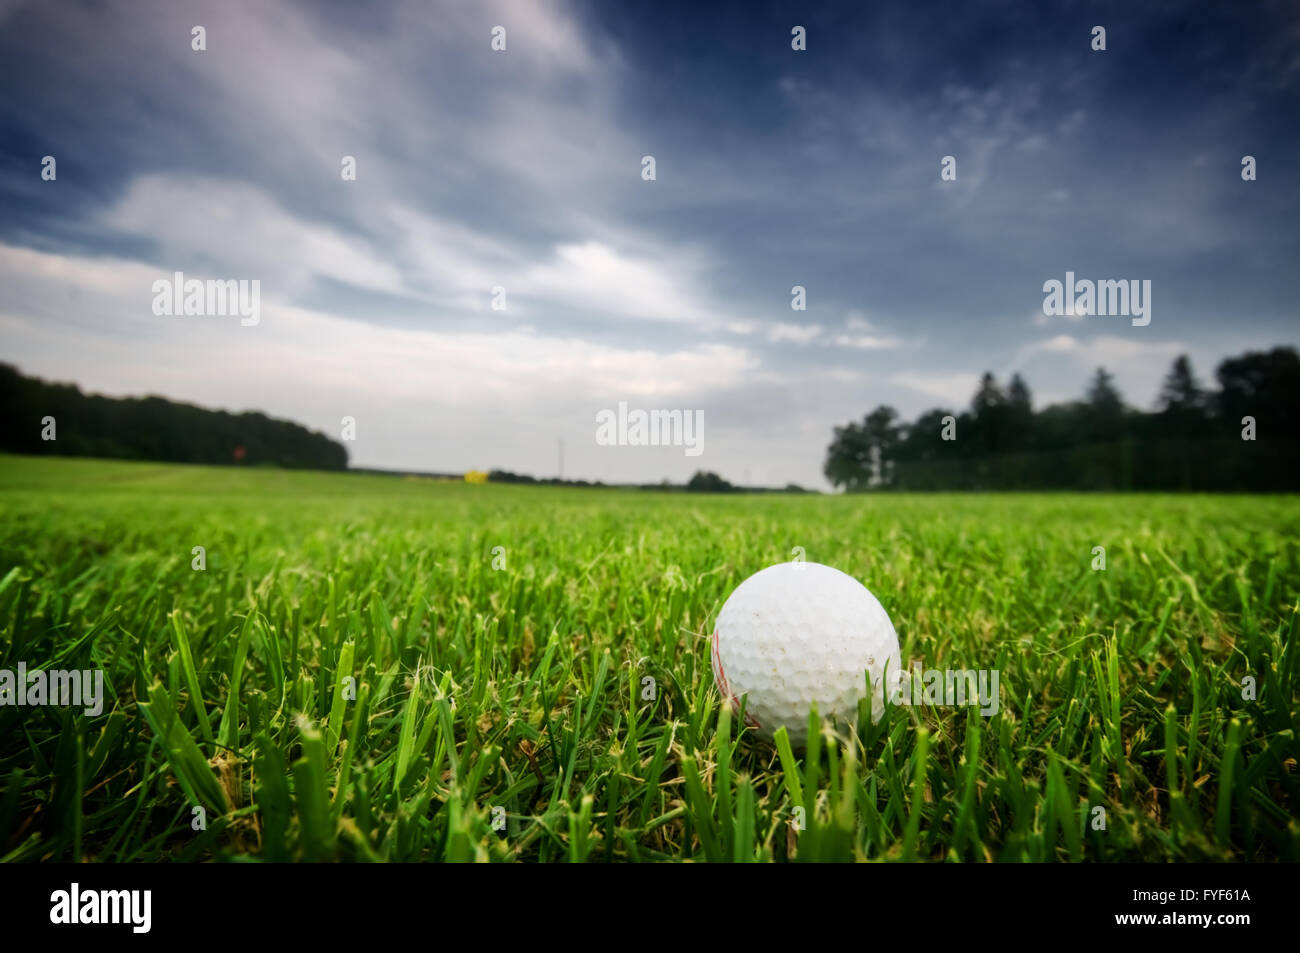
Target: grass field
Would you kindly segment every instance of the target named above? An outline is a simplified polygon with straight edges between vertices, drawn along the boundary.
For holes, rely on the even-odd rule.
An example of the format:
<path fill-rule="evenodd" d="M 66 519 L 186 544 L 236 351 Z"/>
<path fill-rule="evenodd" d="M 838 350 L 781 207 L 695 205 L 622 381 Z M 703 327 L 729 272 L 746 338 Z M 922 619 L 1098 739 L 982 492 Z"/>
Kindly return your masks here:
<path fill-rule="evenodd" d="M 1298 860 L 1296 710 L 1300 500 L 1285 497 L 1055 496 L 716 496 L 436 483 L 383 477 L 0 457 L 0 667 L 103 668 L 109 698 L 97 719 L 71 708 L 0 706 L 0 860 L 275 860 Z M 907 659 L 938 667 L 1000 670 L 1001 708 L 990 718 L 969 707 L 891 707 L 879 724 L 817 738 L 803 757 L 739 734 L 712 682 L 707 638 L 721 602 L 751 572 L 791 557 L 794 546 L 863 580 L 890 612 Z M 1105 546 L 1106 570 L 1092 570 L 1094 546 Z M 206 548 L 206 570 L 192 569 L 194 546 Z"/>

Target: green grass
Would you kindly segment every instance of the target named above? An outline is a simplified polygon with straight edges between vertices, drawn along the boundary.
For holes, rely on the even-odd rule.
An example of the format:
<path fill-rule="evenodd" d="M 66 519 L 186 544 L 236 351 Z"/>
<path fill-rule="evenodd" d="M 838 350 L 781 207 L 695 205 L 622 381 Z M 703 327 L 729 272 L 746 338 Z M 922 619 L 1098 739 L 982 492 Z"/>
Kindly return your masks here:
<path fill-rule="evenodd" d="M 449 484 L 375 477 L 0 457 L 0 666 L 103 667 L 110 697 L 99 719 L 73 709 L 0 707 L 0 858 L 8 861 L 265 859 L 617 861 L 622 860 L 1298 860 L 1296 716 L 1300 503 L 1296 498 L 1078 495 L 739 497 Z M 1001 711 L 986 719 L 970 708 L 898 707 L 854 734 L 815 732 L 806 753 L 758 742 L 737 726 L 712 684 L 707 637 L 719 606 L 737 583 L 796 548 L 865 581 L 892 614 L 906 659 L 937 667 L 1001 670 Z M 192 570 L 192 547 L 206 547 L 207 571 Z M 1091 570 L 1093 546 L 1106 547 L 1106 571 Z M 505 547 L 505 569 L 492 568 L 496 546 Z"/>

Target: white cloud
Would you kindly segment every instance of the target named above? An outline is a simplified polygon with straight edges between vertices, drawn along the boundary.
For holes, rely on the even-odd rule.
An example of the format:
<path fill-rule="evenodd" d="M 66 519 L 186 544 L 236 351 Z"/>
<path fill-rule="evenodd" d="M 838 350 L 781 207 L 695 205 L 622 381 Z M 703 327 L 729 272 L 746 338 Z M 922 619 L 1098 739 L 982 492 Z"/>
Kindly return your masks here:
<path fill-rule="evenodd" d="M 890 349 L 901 346 L 902 342 L 896 338 L 867 333 L 831 333 L 820 324 L 801 325 L 779 322 L 767 327 L 767 337 L 772 343 L 791 342 L 802 344 L 817 344 L 824 347 L 837 347 L 862 350 Z M 852 311 L 844 326 L 846 331 L 865 332 L 872 330 L 872 326 L 862 316 L 861 311 Z"/>
<path fill-rule="evenodd" d="M 395 202 L 382 213 L 391 235 L 391 246 L 394 257 L 401 265 L 406 286 L 423 299 L 468 309 L 480 310 L 487 306 L 489 292 L 492 286 L 511 284 L 508 280 L 520 266 L 521 256 L 519 252 L 486 234 L 451 221 L 439 219 Z"/>
<path fill-rule="evenodd" d="M 819 324 L 807 325 L 798 325 L 778 322 L 770 327 L 768 331 L 768 337 L 770 341 L 775 342 L 789 341 L 804 344 L 810 343 L 818 338 L 822 332 L 822 328 Z"/>
<path fill-rule="evenodd" d="M 625 400 L 696 407 L 755 379 L 760 361 L 742 348 L 704 342 L 657 352 L 523 330 L 456 332 L 378 328 L 274 300 L 263 300 L 261 324 L 244 329 L 235 318 L 153 317 L 150 308 L 153 269 L 133 263 L 70 258 L 0 244 L 0 284 L 13 291 L 0 314 L 0 334 L 6 342 L 6 358 L 26 372 L 57 380 L 74 380 L 87 389 L 117 395 L 151 393 L 233 410 L 258 409 L 336 434 L 342 415 L 356 416 L 367 437 L 350 448 L 357 464 L 440 468 L 451 445 L 459 456 L 454 466 L 482 465 L 485 448 L 500 445 L 503 456 L 492 463 L 509 464 L 509 444 L 532 432 L 585 434 L 596 409 Z M 64 319 L 63 312 L 76 310 L 77 324 Z M 74 288 L 76 308 L 66 306 Z"/>
<path fill-rule="evenodd" d="M 1062 334 L 1022 349 L 1021 356 L 1028 356 L 1037 351 L 1053 353 L 1074 353 L 1079 351 L 1081 346 L 1078 340 L 1068 335 Z"/>
<path fill-rule="evenodd" d="M 121 198 L 102 215 L 101 223 L 118 234 L 156 242 L 155 263 L 165 270 L 205 269 L 221 278 L 261 278 L 266 292 L 288 296 L 307 292 L 316 281 L 326 278 L 374 291 L 401 293 L 404 287 L 399 270 L 358 239 L 323 224 L 305 221 L 287 212 L 266 193 L 245 183 L 200 177 L 156 174 L 135 178 Z"/>
<path fill-rule="evenodd" d="M 1082 365 L 1094 367 L 1104 366 L 1111 370 L 1133 365 L 1148 366 L 1152 361 L 1172 360 L 1187 350 L 1187 344 L 1176 341 L 1139 340 L 1135 338 L 1106 335 L 1083 339 L 1062 333 L 1042 341 L 1034 342 L 1021 348 L 1016 357 L 1016 364 L 1031 361 L 1038 354 L 1066 354 Z"/>
<path fill-rule="evenodd" d="M 884 337 L 869 335 L 837 335 L 833 342 L 836 346 L 864 350 L 891 349 L 901 346 L 901 342 L 895 338 Z"/>
<path fill-rule="evenodd" d="M 582 307 L 601 314 L 708 325 L 716 324 L 719 315 L 695 283 L 696 264 L 681 259 L 637 257 L 623 253 L 598 241 L 556 246 L 550 262 L 525 270 L 517 284 L 518 291 L 527 296 L 536 296 L 569 307 Z"/>
<path fill-rule="evenodd" d="M 893 374 L 889 379 L 892 383 L 905 387 L 939 401 L 949 407 L 962 407 L 968 404 L 977 387 L 979 375 L 966 372 L 941 372 L 906 371 Z"/>
<path fill-rule="evenodd" d="M 596 65 L 596 56 L 587 44 L 587 34 L 570 14 L 566 6 L 554 0 L 498 0 L 495 4 L 465 4 L 458 10 L 448 11 L 456 15 L 468 10 L 472 10 L 472 22 L 484 25 L 479 31 L 484 48 L 488 46 L 489 26 L 501 25 L 507 29 L 507 54 L 525 58 L 534 68 L 548 72 L 587 72 Z M 416 4 L 407 9 L 424 11 L 424 4 Z M 472 37 L 475 33 L 470 29 L 465 32 Z M 422 16 L 417 22 L 426 22 Z"/>

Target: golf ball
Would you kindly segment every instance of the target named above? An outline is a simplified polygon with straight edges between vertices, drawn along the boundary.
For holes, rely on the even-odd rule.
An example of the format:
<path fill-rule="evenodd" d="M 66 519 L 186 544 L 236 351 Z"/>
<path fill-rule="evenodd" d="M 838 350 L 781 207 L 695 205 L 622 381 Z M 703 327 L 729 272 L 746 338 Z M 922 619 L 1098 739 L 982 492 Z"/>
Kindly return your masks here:
<path fill-rule="evenodd" d="M 859 701 L 866 697 L 868 676 L 872 687 L 872 719 L 877 722 L 883 713 L 883 678 L 900 669 L 900 651 L 897 636 L 887 613 L 875 596 L 854 578 L 834 568 L 812 562 L 791 562 L 774 565 L 752 575 L 735 589 L 720 610 L 712 638 L 712 669 L 721 694 L 739 714 L 741 698 L 746 697 L 746 722 L 769 741 L 778 727 L 786 726 L 793 747 L 804 747 L 810 710 L 814 704 L 821 715 L 849 725 L 856 721 Z"/>

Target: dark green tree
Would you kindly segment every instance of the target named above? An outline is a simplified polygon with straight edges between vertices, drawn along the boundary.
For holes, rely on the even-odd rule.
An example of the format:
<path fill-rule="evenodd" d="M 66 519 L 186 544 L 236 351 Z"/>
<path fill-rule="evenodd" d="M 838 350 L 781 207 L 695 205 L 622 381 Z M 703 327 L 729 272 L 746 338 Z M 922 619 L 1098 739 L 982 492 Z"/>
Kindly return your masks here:
<path fill-rule="evenodd" d="M 1033 429 L 1034 417 L 1031 392 L 1021 373 L 1015 372 L 1008 385 L 1005 436 L 1007 449 L 1021 449 L 1033 444 Z"/>
<path fill-rule="evenodd" d="M 348 455 L 343 445 L 292 422 L 271 419 L 260 413 L 229 414 L 152 396 L 140 398 L 113 398 L 83 394 L 74 386 L 23 377 L 14 367 L 0 364 L 0 451 L 213 464 L 273 465 L 290 468 L 345 469 Z M 43 418 L 55 418 L 57 440 L 41 440 Z"/>
<path fill-rule="evenodd" d="M 1115 384 L 1113 375 L 1104 368 L 1099 366 L 1085 394 L 1086 426 L 1085 438 L 1088 442 L 1107 443 L 1118 441 L 1125 435 L 1125 419 L 1126 411 L 1123 399 Z"/>
<path fill-rule="evenodd" d="M 1164 380 L 1157 401 L 1158 412 L 1157 421 L 1162 436 L 1189 437 L 1205 434 L 1209 428 L 1209 397 L 1196 379 L 1189 357 L 1181 355 L 1174 362 Z"/>
<path fill-rule="evenodd" d="M 735 491 L 736 487 L 716 473 L 711 471 L 697 471 L 687 483 L 686 490 L 693 492 L 705 492 L 718 493 Z"/>
<path fill-rule="evenodd" d="M 942 441 L 943 421 L 951 413 L 940 409 L 927 410 L 911 425 L 900 426 L 896 415 L 887 407 L 836 431 L 825 469 L 833 484 L 854 489 L 870 487 L 877 450 L 885 448 L 883 474 L 886 485 L 903 489 L 1154 489 L 1300 491 L 1300 356 L 1293 347 L 1279 347 L 1267 352 L 1252 352 L 1223 361 L 1216 373 L 1221 390 L 1207 394 L 1184 355 L 1174 362 L 1162 388 L 1157 410 L 1144 414 L 1127 407 L 1110 373 L 1100 367 L 1089 383 L 1084 400 L 1052 405 L 1035 412 L 1027 383 L 1016 373 L 1003 391 L 992 374 L 983 374 L 969 411 L 956 416 L 957 442 Z M 1242 425 L 1243 416 L 1256 420 L 1256 431 Z"/>
<path fill-rule="evenodd" d="M 895 460 L 897 449 L 903 434 L 897 411 L 892 407 L 880 406 L 864 417 L 862 424 L 852 423 L 834 429 L 834 437 L 828 450 L 823 472 L 832 485 L 851 491 L 861 490 L 889 482 L 890 466 Z"/>
<path fill-rule="evenodd" d="M 1217 405 L 1223 431 L 1231 431 L 1240 427 L 1241 419 L 1246 416 L 1254 417 L 1262 435 L 1270 437 L 1300 437 L 1300 356 L 1293 347 L 1277 347 L 1268 352 L 1251 352 L 1224 361 L 1219 365 L 1216 375 L 1220 388 Z"/>
<path fill-rule="evenodd" d="M 823 469 L 824 476 L 834 486 L 851 492 L 867 488 L 870 477 L 870 449 L 863 427 L 855 421 L 834 428 L 832 441 L 827 450 L 827 456 Z"/>
<path fill-rule="evenodd" d="M 982 377 L 971 404 L 971 426 L 968 440 L 963 436 L 959 443 L 968 455 L 984 456 L 997 453 L 1008 448 L 1009 408 L 1007 395 L 991 372 L 986 372 Z"/>

